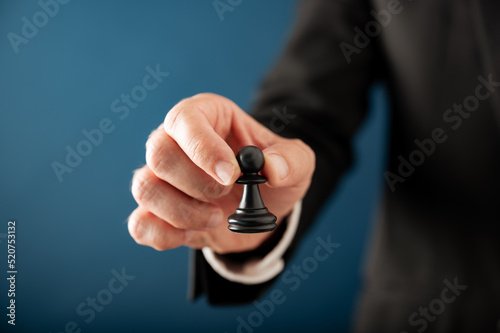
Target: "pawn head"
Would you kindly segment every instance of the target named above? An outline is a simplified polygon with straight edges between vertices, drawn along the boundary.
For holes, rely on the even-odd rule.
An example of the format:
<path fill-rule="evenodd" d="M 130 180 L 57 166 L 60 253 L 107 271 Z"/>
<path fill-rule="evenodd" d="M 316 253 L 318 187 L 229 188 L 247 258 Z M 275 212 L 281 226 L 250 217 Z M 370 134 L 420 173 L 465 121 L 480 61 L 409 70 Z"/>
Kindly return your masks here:
<path fill-rule="evenodd" d="M 241 170 L 244 174 L 247 173 L 257 173 L 263 168 L 264 164 L 264 156 L 262 152 L 258 147 L 252 146 L 246 146 L 240 150 L 236 156 L 239 165 Z"/>

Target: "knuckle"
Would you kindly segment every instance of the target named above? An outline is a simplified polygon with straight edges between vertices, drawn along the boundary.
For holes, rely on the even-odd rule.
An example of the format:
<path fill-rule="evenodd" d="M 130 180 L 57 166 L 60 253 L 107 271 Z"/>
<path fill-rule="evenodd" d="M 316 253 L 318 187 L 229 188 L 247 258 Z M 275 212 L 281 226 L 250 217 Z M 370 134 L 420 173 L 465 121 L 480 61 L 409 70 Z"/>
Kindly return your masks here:
<path fill-rule="evenodd" d="M 208 245 L 207 236 L 206 232 L 190 230 L 186 233 L 185 238 L 184 240 L 186 245 L 192 248 L 199 249 L 200 249 Z"/>
<path fill-rule="evenodd" d="M 261 141 L 263 146 L 268 146 L 272 144 L 276 139 L 277 137 L 281 139 L 281 137 L 280 137 L 267 128 L 263 126 L 261 126 L 261 130 L 260 133 L 258 133 L 259 140 Z"/>
<path fill-rule="evenodd" d="M 209 204 L 193 199 L 191 204 L 182 203 L 178 208 L 176 212 L 175 216 L 172 217 L 172 224 L 179 228 L 196 229 L 200 229 L 200 219 L 203 219 L 203 215 L 202 211 L 206 209 Z"/>
<path fill-rule="evenodd" d="M 193 135 L 188 139 L 187 144 L 186 146 L 192 161 L 197 162 L 203 164 L 203 163 L 207 156 L 206 157 L 206 152 L 203 147 L 203 141 L 197 135 Z"/>
<path fill-rule="evenodd" d="M 203 100 L 207 99 L 209 100 L 218 95 L 216 95 L 212 93 L 208 93 L 204 92 L 206 93 L 198 93 L 192 96 L 191 98 L 195 100 Z"/>
<path fill-rule="evenodd" d="M 192 206 L 185 203 L 181 203 L 178 207 L 178 210 L 176 218 L 174 219 L 174 223 L 178 225 L 180 223 L 179 222 L 184 224 L 184 221 L 189 221 L 191 220 L 194 213 Z"/>
<path fill-rule="evenodd" d="M 133 214 L 129 217 L 128 224 L 128 229 L 131 236 L 138 244 L 143 244 L 144 234 L 144 227 L 143 223 L 144 223 L 138 215 L 137 213 L 131 213 Z"/>
<path fill-rule="evenodd" d="M 174 133 L 184 123 L 185 119 L 187 113 L 197 109 L 196 106 L 198 103 L 194 97 L 190 97 L 182 100 L 175 105 L 167 114 L 164 121 L 164 128 L 167 133 Z"/>
<path fill-rule="evenodd" d="M 162 156 L 161 153 L 162 148 L 157 142 L 154 138 L 151 138 L 147 141 L 146 146 L 146 162 L 152 171 L 155 171 L 162 162 L 160 157 Z"/>
<path fill-rule="evenodd" d="M 226 98 L 220 95 L 219 95 L 212 93 L 199 93 L 186 100 L 186 102 L 189 102 L 196 103 L 196 106 L 201 106 L 202 109 L 204 109 L 203 106 L 217 106 L 219 102 L 220 103 L 227 99 Z"/>
<path fill-rule="evenodd" d="M 206 199 L 212 199 L 219 198 L 225 192 L 226 188 L 218 183 L 214 182 L 202 188 L 203 194 Z"/>
<path fill-rule="evenodd" d="M 134 198 L 138 203 L 143 203 L 147 202 L 151 199 L 152 195 L 152 190 L 153 182 L 151 178 L 145 171 L 144 169 L 139 169 L 141 170 L 136 171 L 133 178 L 131 191 Z"/>
<path fill-rule="evenodd" d="M 306 145 L 307 146 L 301 139 L 297 138 L 288 139 L 291 141 L 289 142 L 291 142 L 299 147 L 301 148 L 299 149 L 305 149 Z"/>
<path fill-rule="evenodd" d="M 147 213 L 141 212 L 140 214 L 136 211 L 131 214 L 128 220 L 128 229 L 131 236 L 137 244 L 149 246 L 159 251 L 170 249 L 179 246 L 174 244 L 170 240 L 165 237 L 164 233 L 160 232 L 148 232 L 147 221 Z"/>
<path fill-rule="evenodd" d="M 170 151 L 166 145 L 162 144 L 156 140 L 151 140 L 147 142 L 146 155 L 146 162 L 150 169 L 157 175 L 162 175 L 168 173 L 171 166 L 175 159 L 169 158 L 169 153 Z"/>
<path fill-rule="evenodd" d="M 188 132 L 185 130 L 190 127 L 188 123 L 193 117 L 198 117 L 201 112 L 199 108 L 201 102 L 193 101 L 193 97 L 191 97 L 178 103 L 167 115 L 165 121 L 165 130 L 168 135 L 175 137 L 179 144 L 186 147 L 186 154 L 194 161 L 205 158 L 206 154 L 203 150 L 203 142 L 204 138 L 202 133 L 192 129 Z M 179 143 L 179 139 L 183 141 Z"/>
<path fill-rule="evenodd" d="M 199 194 L 201 198 L 206 199 L 208 200 L 217 198 L 221 196 L 225 191 L 225 187 L 215 182 L 207 184 L 200 189 L 199 190 Z"/>
<path fill-rule="evenodd" d="M 313 165 L 315 165 L 316 157 L 315 151 L 308 145 L 304 143 L 303 142 L 305 150 L 307 151 L 308 157 L 309 158 Z"/>
<path fill-rule="evenodd" d="M 314 151 L 310 146 L 300 139 L 292 139 L 301 149 L 304 153 L 307 160 L 313 162 L 310 164 L 315 165 L 316 156 Z"/>
<path fill-rule="evenodd" d="M 166 132 L 169 133 L 173 133 L 178 126 L 179 122 L 181 121 L 183 112 L 186 108 L 186 100 L 182 100 L 173 107 L 167 114 L 164 121 L 164 127 Z"/>

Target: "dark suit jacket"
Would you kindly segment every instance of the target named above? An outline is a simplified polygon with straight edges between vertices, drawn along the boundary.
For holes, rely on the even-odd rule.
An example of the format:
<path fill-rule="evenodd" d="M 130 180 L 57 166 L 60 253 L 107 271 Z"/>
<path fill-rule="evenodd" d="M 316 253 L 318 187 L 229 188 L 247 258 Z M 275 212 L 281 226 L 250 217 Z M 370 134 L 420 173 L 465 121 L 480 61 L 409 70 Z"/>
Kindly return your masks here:
<path fill-rule="evenodd" d="M 273 108 L 283 109 L 297 117 L 284 127 L 280 135 L 300 138 L 313 148 L 317 156 L 316 170 L 312 184 L 303 202 L 303 210 L 297 235 L 285 256 L 287 261 L 342 175 L 352 162 L 351 141 L 367 110 L 367 92 L 374 80 L 383 80 L 387 85 L 391 104 L 389 144 L 386 176 L 389 181 L 385 189 L 382 211 L 370 255 L 356 328 L 360 332 L 440 331 L 461 332 L 494 332 L 499 327 L 500 311 L 500 85 L 499 63 L 500 59 L 500 1 L 448 0 L 404 0 L 400 2 L 381 0 L 308 0 L 301 4 L 296 25 L 285 52 L 263 85 L 253 115 L 268 128 L 274 116 Z M 250 286 L 229 282 L 217 275 L 205 261 L 201 253 L 195 252 L 192 289 L 192 297 L 205 293 L 212 304 L 234 304 L 252 301 L 264 292 L 273 282 Z M 279 232 L 258 252 L 228 255 L 231 260 L 244 260 L 249 257 L 263 255 L 281 237 Z M 468 287 L 454 299 L 445 281 Z M 420 307 L 430 307 L 429 319 L 419 312 Z"/>

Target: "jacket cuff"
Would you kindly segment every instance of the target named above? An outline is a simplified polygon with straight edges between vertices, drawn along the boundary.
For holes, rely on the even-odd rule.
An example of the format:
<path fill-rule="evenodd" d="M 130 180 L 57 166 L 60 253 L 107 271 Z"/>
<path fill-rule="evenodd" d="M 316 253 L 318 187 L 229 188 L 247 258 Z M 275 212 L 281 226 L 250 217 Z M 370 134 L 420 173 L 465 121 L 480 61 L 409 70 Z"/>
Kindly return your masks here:
<path fill-rule="evenodd" d="M 285 265 L 283 258 L 284 253 L 286 252 L 295 236 L 299 222 L 302 202 L 298 201 L 295 205 L 291 213 L 288 218 L 286 228 L 281 239 L 273 249 L 262 258 L 251 258 L 244 262 L 236 262 L 232 260 L 228 260 L 225 256 L 217 254 L 211 249 L 207 247 L 203 248 L 202 252 L 206 260 L 215 272 L 227 280 L 247 285 L 252 285 L 264 283 L 274 278 L 284 269 Z"/>

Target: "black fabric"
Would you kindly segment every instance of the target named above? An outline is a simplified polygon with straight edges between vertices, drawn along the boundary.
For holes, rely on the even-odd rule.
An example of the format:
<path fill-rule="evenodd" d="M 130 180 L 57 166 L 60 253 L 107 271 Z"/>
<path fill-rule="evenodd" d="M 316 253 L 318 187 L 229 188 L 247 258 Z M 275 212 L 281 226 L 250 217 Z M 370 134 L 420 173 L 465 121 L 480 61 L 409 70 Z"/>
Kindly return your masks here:
<path fill-rule="evenodd" d="M 471 99 L 482 80 L 500 81 L 498 62 L 500 58 L 500 7 L 497 1 L 442 0 L 438 1 L 400 1 L 399 13 L 391 15 L 390 23 L 347 60 L 340 47 L 342 41 L 353 46 L 357 28 L 363 31 L 380 11 L 387 10 L 392 0 L 357 1 L 310 0 L 301 2 L 297 23 L 284 53 L 262 86 L 253 114 L 258 121 L 273 130 L 274 108 L 297 116 L 277 131 L 280 135 L 301 139 L 313 148 L 318 158 L 312 184 L 303 202 L 303 209 L 297 234 L 285 256 L 287 262 L 342 175 L 352 163 L 351 140 L 367 111 L 367 93 L 374 79 L 387 83 L 391 106 L 387 170 L 397 175 L 402 158 L 407 159 L 419 147 L 415 141 L 424 142 L 437 130 L 447 137 L 443 143 L 436 143 L 434 151 L 401 182 L 395 184 L 393 192 L 387 185 L 367 270 L 356 325 L 358 332 L 416 331 L 423 328 L 424 322 L 410 322 L 411 315 L 441 296 L 445 280 L 468 286 L 436 319 L 427 321 L 425 332 L 495 332 L 500 319 L 500 117 L 500 87 L 490 86 L 496 90 L 465 118 L 447 109 Z M 251 301 L 259 297 L 273 282 L 252 286 L 230 283 L 214 273 L 201 254 L 196 253 L 195 296 L 205 293 L 212 304 L 234 304 Z"/>

